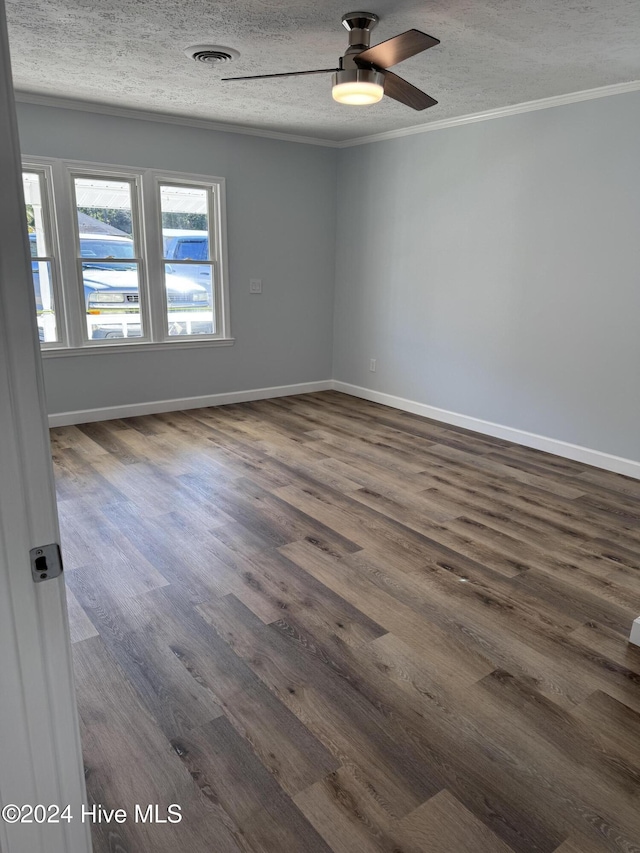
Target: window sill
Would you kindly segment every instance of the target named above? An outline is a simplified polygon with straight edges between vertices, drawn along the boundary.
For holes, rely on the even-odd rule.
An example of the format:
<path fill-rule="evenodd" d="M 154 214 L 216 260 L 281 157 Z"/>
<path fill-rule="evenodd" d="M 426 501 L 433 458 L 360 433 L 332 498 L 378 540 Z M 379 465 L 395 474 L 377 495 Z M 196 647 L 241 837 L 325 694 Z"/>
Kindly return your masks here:
<path fill-rule="evenodd" d="M 153 351 L 197 348 L 231 346 L 235 343 L 235 338 L 217 338 L 204 340 L 179 340 L 163 342 L 147 342 L 120 344 L 90 345 L 74 348 L 68 347 L 41 349 L 43 359 L 66 357 L 71 357 L 109 353 L 130 353 L 136 351 L 148 352 Z"/>

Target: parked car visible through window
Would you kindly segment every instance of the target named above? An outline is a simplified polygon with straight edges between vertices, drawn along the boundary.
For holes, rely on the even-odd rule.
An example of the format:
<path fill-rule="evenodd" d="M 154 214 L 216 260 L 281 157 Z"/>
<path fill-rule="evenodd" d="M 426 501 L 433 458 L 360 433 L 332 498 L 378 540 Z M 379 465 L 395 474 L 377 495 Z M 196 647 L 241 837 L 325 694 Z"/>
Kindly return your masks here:
<path fill-rule="evenodd" d="M 139 314 L 139 290 L 137 264 L 127 264 L 120 261 L 134 258 L 133 243 L 128 237 L 80 233 L 80 253 L 83 260 L 83 283 L 85 310 L 91 316 Z M 167 300 L 169 308 L 175 307 L 184 310 L 209 308 L 211 303 L 210 288 L 179 275 L 166 273 Z M 104 323 L 92 322 L 92 339 L 123 338 L 122 323 L 110 325 L 106 317 Z M 42 309 L 42 301 L 40 297 L 38 263 L 32 262 L 37 311 Z M 129 324 L 126 337 L 138 337 L 142 334 L 140 324 Z M 36 252 L 35 235 L 30 235 L 31 257 Z M 209 323 L 204 333 L 211 332 Z M 111 259 L 119 261 L 110 264 Z"/>
<path fill-rule="evenodd" d="M 165 245 L 165 259 L 169 260 L 173 259 L 178 260 L 208 260 L 209 256 L 208 237 L 207 232 L 191 232 L 170 238 Z"/>

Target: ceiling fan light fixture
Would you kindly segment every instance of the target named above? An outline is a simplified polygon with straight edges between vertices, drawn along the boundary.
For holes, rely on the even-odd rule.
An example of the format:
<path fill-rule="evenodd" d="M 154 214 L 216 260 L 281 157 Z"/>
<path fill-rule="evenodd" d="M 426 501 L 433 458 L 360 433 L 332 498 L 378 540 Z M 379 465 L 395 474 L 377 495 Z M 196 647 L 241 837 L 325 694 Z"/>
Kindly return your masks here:
<path fill-rule="evenodd" d="M 334 100 L 340 103 L 348 105 L 369 105 L 379 102 L 384 94 L 384 74 L 375 70 L 363 69 L 355 70 L 341 70 L 333 74 L 333 82 L 332 95 Z"/>
<path fill-rule="evenodd" d="M 337 67 L 246 76 L 224 77 L 221 82 L 285 78 L 332 73 L 332 96 L 335 101 L 347 105 L 370 105 L 378 102 L 385 96 L 415 110 L 423 110 L 437 104 L 436 100 L 388 69 L 393 66 L 440 43 L 439 39 L 416 29 L 412 29 L 370 47 L 370 31 L 379 20 L 377 15 L 367 12 L 351 12 L 343 16 L 342 23 L 349 33 L 349 45 Z"/>

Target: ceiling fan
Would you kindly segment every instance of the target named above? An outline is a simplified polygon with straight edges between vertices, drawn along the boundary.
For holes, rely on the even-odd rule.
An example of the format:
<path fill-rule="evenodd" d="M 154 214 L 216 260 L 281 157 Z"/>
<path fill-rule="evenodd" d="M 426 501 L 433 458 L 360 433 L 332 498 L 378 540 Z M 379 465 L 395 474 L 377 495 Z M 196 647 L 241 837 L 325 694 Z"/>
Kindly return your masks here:
<path fill-rule="evenodd" d="M 333 73 L 333 98 L 342 104 L 361 105 L 376 103 L 385 95 L 415 110 L 422 110 L 435 105 L 437 101 L 388 69 L 400 62 L 440 43 L 439 40 L 416 29 L 409 30 L 372 47 L 369 46 L 371 31 L 380 18 L 372 12 L 357 12 L 346 13 L 342 18 L 342 23 L 349 33 L 349 46 L 339 61 L 339 67 L 333 68 L 242 77 L 221 78 L 225 81 L 250 80 L 329 73 Z"/>

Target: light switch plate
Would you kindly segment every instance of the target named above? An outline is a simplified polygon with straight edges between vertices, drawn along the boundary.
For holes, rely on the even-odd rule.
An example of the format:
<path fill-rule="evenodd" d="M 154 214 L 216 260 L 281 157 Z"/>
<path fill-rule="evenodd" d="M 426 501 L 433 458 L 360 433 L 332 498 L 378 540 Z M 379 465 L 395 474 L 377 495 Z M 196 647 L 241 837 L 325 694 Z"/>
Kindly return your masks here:
<path fill-rule="evenodd" d="M 258 294 L 262 293 L 262 279 L 250 279 L 250 285 L 249 292 L 253 294 Z"/>

